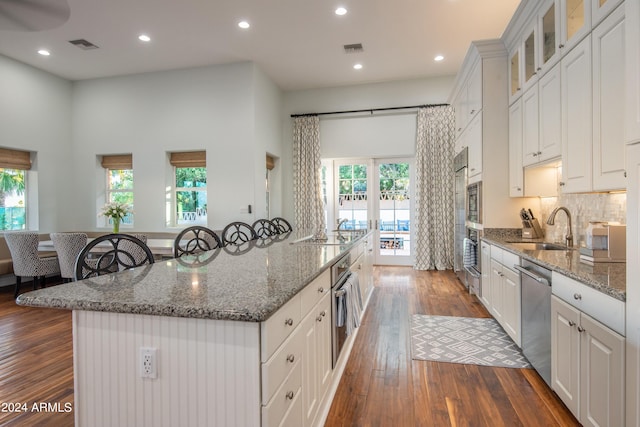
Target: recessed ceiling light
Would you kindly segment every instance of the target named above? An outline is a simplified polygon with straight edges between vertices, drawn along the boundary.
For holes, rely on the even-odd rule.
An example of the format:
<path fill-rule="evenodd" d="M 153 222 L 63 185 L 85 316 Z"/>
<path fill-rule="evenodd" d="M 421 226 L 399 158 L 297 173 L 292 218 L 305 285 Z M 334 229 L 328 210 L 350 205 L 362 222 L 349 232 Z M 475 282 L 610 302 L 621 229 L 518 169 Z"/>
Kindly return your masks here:
<path fill-rule="evenodd" d="M 353 67 L 354 69 L 359 70 L 363 68 L 363 65 L 359 63 L 357 65 L 356 63 Z"/>
<path fill-rule="evenodd" d="M 138 36 L 139 41 L 148 42 L 152 39 L 147 35 L 145 34 L 142 34 Z"/>
<path fill-rule="evenodd" d="M 251 26 L 250 25 L 247 21 L 240 21 L 238 24 L 239 27 L 243 29 L 247 29 Z"/>
<path fill-rule="evenodd" d="M 444 56 L 440 55 L 438 55 L 434 57 L 434 60 L 438 62 L 443 60 L 444 58 Z"/>
<path fill-rule="evenodd" d="M 50 52 L 49 51 L 44 49 L 40 49 L 39 51 L 38 49 L 38 53 L 43 56 L 49 56 L 50 54 Z"/>
<path fill-rule="evenodd" d="M 343 7 L 339 7 L 335 10 L 335 14 L 341 16 L 346 14 L 347 13 L 347 9 Z"/>

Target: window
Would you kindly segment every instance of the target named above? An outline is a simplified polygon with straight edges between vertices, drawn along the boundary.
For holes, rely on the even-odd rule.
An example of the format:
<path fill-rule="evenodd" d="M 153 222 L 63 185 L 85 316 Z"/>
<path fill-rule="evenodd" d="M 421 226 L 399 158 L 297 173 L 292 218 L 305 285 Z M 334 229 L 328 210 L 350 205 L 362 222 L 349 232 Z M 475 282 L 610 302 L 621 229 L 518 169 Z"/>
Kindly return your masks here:
<path fill-rule="evenodd" d="M 102 166 L 106 171 L 106 191 L 105 200 L 109 203 L 113 202 L 126 203 L 133 206 L 134 200 L 134 184 L 132 158 L 131 154 L 125 155 L 111 155 L 102 157 Z M 122 220 L 121 224 L 128 225 L 133 225 L 133 214 L 129 214 Z M 107 218 L 106 226 L 111 224 L 111 219 Z"/>
<path fill-rule="evenodd" d="M 171 153 L 170 158 L 170 162 L 174 169 L 175 182 L 173 196 L 172 196 L 174 208 L 171 213 L 170 224 L 176 226 L 207 225 L 207 187 L 206 152 L 201 151 L 197 152 L 187 152 Z"/>
<path fill-rule="evenodd" d="M 27 194 L 26 171 L 31 168 L 30 152 L 6 149 L 0 149 L 0 230 L 23 230 L 27 228 L 26 220 L 27 218 Z"/>

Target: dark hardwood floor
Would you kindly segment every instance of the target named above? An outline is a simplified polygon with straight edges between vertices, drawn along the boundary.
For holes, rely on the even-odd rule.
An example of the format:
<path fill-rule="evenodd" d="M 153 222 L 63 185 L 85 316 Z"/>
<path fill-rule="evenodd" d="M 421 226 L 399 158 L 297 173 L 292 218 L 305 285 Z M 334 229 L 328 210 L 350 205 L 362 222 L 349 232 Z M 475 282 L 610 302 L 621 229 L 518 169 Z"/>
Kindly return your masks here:
<path fill-rule="evenodd" d="M 536 426 L 572 426 L 580 425 L 534 370 L 526 369 L 514 369 L 412 360 L 410 349 L 410 315 L 425 314 L 473 317 L 489 317 L 488 313 L 476 297 L 470 296 L 452 272 L 417 271 L 407 267 L 376 267 L 374 291 L 328 417 L 325 427 L 350 426 Z"/>
<path fill-rule="evenodd" d="M 476 317 L 489 317 L 488 313 L 477 299 L 469 295 L 451 272 L 419 272 L 407 267 L 375 267 L 375 289 L 325 426 L 537 426 L 568 426 L 579 425 L 566 408 L 533 370 L 496 368 L 411 360 L 409 316 L 414 313 Z M 73 426 L 73 412 L 65 412 L 65 404 L 73 404 L 73 383 L 71 314 L 67 311 L 21 307 L 15 304 L 12 296 L 13 288 L 0 289 L 0 402 L 0 411 L 12 403 L 28 404 L 28 412 L 0 412 L 0 426 Z M 46 411 L 33 411 L 34 404 L 50 404 Z"/>

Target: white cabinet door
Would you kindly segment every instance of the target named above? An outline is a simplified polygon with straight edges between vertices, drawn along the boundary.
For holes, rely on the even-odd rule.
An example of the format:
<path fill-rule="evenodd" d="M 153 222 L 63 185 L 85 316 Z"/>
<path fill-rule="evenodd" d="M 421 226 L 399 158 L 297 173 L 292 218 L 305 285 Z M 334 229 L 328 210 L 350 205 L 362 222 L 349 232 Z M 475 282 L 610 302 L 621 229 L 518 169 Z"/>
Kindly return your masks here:
<path fill-rule="evenodd" d="M 589 34 L 592 28 L 591 23 L 591 1 L 599 1 L 597 0 L 560 0 L 560 28 L 561 32 L 560 37 L 560 48 L 563 55 L 568 52 L 587 35 Z"/>
<path fill-rule="evenodd" d="M 470 120 L 481 111 L 482 107 L 482 61 L 478 60 L 474 66 L 468 78 L 467 88 L 468 110 L 468 120 Z"/>
<path fill-rule="evenodd" d="M 503 303 L 502 280 L 502 264 L 492 259 L 490 264 L 491 266 L 490 270 L 491 280 L 491 309 L 490 311 L 493 316 L 501 325 L 504 323 L 503 318 Z"/>
<path fill-rule="evenodd" d="M 469 178 L 473 177 L 482 173 L 482 147 L 483 143 L 482 136 L 482 112 L 479 112 L 468 126 L 465 137 L 469 148 L 468 157 Z"/>
<path fill-rule="evenodd" d="M 624 7 L 619 7 L 592 32 L 593 66 L 593 190 L 614 190 L 626 188 L 625 167 L 624 161 L 625 151 L 624 128 L 624 104 L 620 102 L 625 96 L 626 89 L 624 77 L 625 55 L 625 24 Z"/>
<path fill-rule="evenodd" d="M 623 0 L 591 0 L 592 8 L 592 27 L 596 28 L 598 24 L 606 18 L 617 6 L 623 2 Z"/>
<path fill-rule="evenodd" d="M 522 138 L 523 133 L 522 128 L 522 100 L 518 100 L 509 107 L 509 193 L 510 197 L 522 197 L 524 194 L 524 181 L 522 147 L 523 143 Z"/>
<path fill-rule="evenodd" d="M 628 286 L 626 293 L 626 325 L 625 329 L 626 341 L 626 367 L 627 385 L 626 390 L 627 426 L 640 426 L 640 286 Z M 627 203 L 627 270 L 626 275 L 627 283 L 637 283 L 640 273 L 640 144 L 627 146 L 626 166 L 628 174 Z"/>
<path fill-rule="evenodd" d="M 559 43 L 560 31 L 560 23 L 559 0 L 545 0 L 539 9 L 538 22 L 538 49 L 539 55 L 538 62 L 539 66 L 538 73 L 540 77 L 544 75 L 558 62 L 560 55 Z"/>
<path fill-rule="evenodd" d="M 562 160 L 562 179 L 561 183 L 562 191 L 570 193 L 591 191 L 592 185 L 592 109 L 591 48 L 591 40 L 588 35 L 582 42 L 562 58 L 561 64 L 562 94 L 562 147 L 563 151 Z"/>
<path fill-rule="evenodd" d="M 556 65 L 550 70 L 540 79 L 538 84 L 539 104 L 539 146 L 540 150 L 539 161 L 544 161 L 560 157 L 562 153 L 562 128 L 561 69 L 560 65 Z"/>
<path fill-rule="evenodd" d="M 523 152 L 523 165 L 527 166 L 538 162 L 541 152 L 539 148 L 539 129 L 538 112 L 539 108 L 538 99 L 538 86 L 534 86 L 525 92 L 522 98 L 522 109 L 523 117 L 522 121 L 523 143 L 522 154 Z"/>
<path fill-rule="evenodd" d="M 625 81 L 626 86 L 625 107 L 625 141 L 630 144 L 640 142 L 640 2 L 636 1 L 626 1 L 624 6 L 625 8 L 625 48 L 626 52 Z"/>
<path fill-rule="evenodd" d="M 510 269 L 503 266 L 502 272 L 503 310 L 503 327 L 516 344 L 521 347 L 521 309 L 521 294 L 520 275 Z"/>
<path fill-rule="evenodd" d="M 316 326 L 316 347 L 318 352 L 317 357 L 318 386 L 319 388 L 318 395 L 321 402 L 327 391 L 332 379 L 332 348 L 331 335 L 332 329 L 331 306 L 331 296 L 329 292 L 318 304 L 318 314 Z"/>
<path fill-rule="evenodd" d="M 580 364 L 580 387 L 581 391 L 580 402 L 580 421 L 585 426 L 600 427 L 607 426 L 612 427 L 624 425 L 624 397 L 625 393 L 624 370 L 624 355 L 625 341 L 623 337 L 586 315 L 582 313 L 578 330 L 581 335 Z"/>
<path fill-rule="evenodd" d="M 519 44 L 509 53 L 509 103 L 510 105 L 522 95 L 522 74 L 521 45 Z"/>
<path fill-rule="evenodd" d="M 316 314 L 314 309 L 304 319 L 300 326 L 304 344 L 303 348 L 302 373 L 302 397 L 304 426 L 310 426 L 315 418 L 318 408 L 320 400 L 319 391 L 318 364 L 319 357 L 318 346 L 316 334 Z"/>
<path fill-rule="evenodd" d="M 481 266 L 482 274 L 481 285 L 482 289 L 480 298 L 485 307 L 489 311 L 491 311 L 491 245 L 485 242 L 481 242 Z"/>
<path fill-rule="evenodd" d="M 579 418 L 580 380 L 579 360 L 580 352 L 580 337 L 576 328 L 580 320 L 580 312 L 552 295 L 551 308 L 552 350 L 552 388 L 557 394 L 576 418 Z"/>

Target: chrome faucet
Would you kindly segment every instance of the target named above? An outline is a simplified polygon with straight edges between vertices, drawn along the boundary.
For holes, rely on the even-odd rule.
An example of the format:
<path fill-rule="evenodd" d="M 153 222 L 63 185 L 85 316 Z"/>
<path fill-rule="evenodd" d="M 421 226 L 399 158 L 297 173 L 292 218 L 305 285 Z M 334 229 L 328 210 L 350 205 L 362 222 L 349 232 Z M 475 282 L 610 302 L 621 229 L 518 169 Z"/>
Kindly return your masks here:
<path fill-rule="evenodd" d="M 349 221 L 347 218 L 342 219 L 338 218 L 337 221 L 337 231 L 340 231 L 340 227 L 343 226 L 341 225 Z"/>
<path fill-rule="evenodd" d="M 565 212 L 567 216 L 568 222 L 568 232 L 565 237 L 566 247 L 573 247 L 572 223 L 570 211 L 565 207 L 558 207 L 553 210 L 548 219 L 547 222 L 548 225 L 554 225 L 555 216 L 560 209 Z"/>

